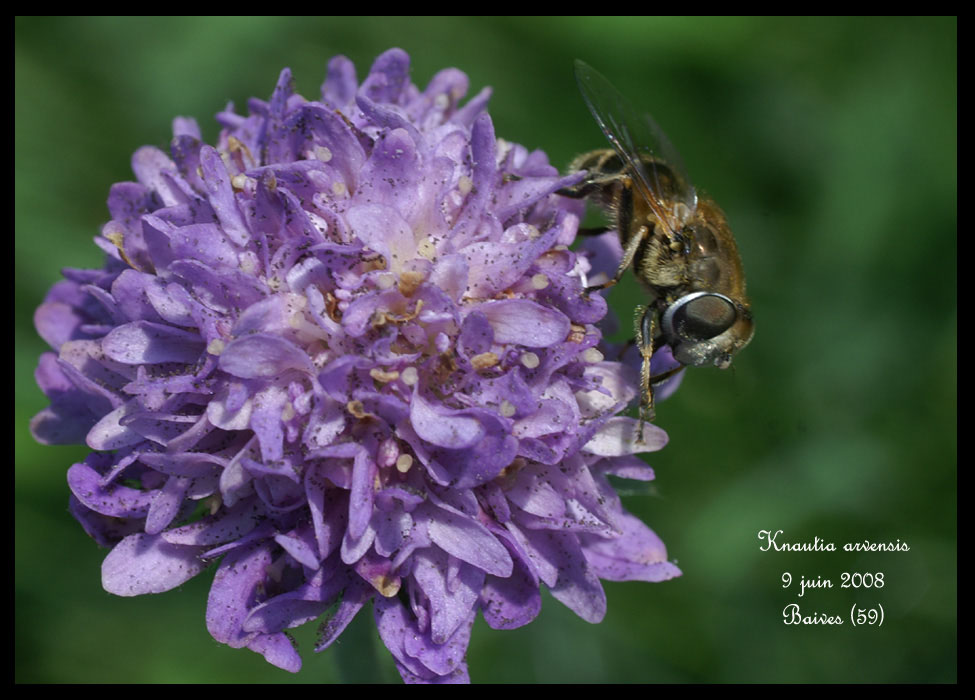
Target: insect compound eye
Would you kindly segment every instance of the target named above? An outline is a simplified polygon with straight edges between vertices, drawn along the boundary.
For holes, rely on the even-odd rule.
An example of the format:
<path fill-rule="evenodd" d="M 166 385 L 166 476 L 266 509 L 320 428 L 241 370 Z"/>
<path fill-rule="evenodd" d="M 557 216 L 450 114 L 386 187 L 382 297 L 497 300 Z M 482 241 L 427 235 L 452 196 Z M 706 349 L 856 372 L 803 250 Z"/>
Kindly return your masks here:
<path fill-rule="evenodd" d="M 680 298 L 666 310 L 662 320 L 665 333 L 670 339 L 694 342 L 709 340 L 721 334 L 733 325 L 737 318 L 736 305 L 728 298 L 717 293 L 697 292 Z"/>

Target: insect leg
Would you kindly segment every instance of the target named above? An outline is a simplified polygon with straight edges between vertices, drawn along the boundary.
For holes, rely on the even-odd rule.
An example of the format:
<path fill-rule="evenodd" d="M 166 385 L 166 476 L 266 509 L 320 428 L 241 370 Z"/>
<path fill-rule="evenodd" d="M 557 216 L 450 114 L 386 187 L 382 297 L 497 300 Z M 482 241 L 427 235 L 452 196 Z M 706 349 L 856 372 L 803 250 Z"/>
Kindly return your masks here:
<path fill-rule="evenodd" d="M 626 271 L 630 268 L 637 253 L 646 240 L 651 234 L 651 228 L 647 223 L 643 223 L 634 231 L 630 231 L 633 227 L 632 208 L 632 190 L 627 187 L 620 187 L 620 197 L 617 207 L 617 215 L 616 228 L 625 244 L 623 255 L 617 270 L 613 278 L 602 284 L 587 287 L 584 292 L 586 296 L 593 291 L 611 287 L 618 283 Z"/>
<path fill-rule="evenodd" d="M 555 194 L 569 198 L 578 199 L 582 199 L 587 197 L 595 192 L 603 191 L 610 185 L 618 181 L 619 177 L 617 174 L 594 174 L 590 173 L 586 178 L 576 185 L 556 190 Z"/>
<path fill-rule="evenodd" d="M 653 386 L 658 385 L 669 379 L 686 368 L 683 364 L 678 366 L 665 371 L 659 374 L 652 376 L 650 381 Z"/>
<path fill-rule="evenodd" d="M 644 240 L 649 235 L 650 231 L 649 226 L 643 225 L 629 238 L 623 256 L 614 277 L 610 280 L 601 284 L 590 286 L 585 289 L 584 294 L 587 295 L 592 292 L 611 287 L 618 283 L 626 271 L 630 267 L 637 252 Z"/>
<path fill-rule="evenodd" d="M 655 419 L 653 389 L 651 373 L 651 361 L 653 353 L 653 345 L 655 321 L 655 315 L 650 307 L 644 305 L 636 307 L 634 320 L 636 343 L 642 357 L 640 380 L 641 395 L 639 413 L 639 431 L 638 443 L 643 444 L 643 430 L 645 422 L 651 422 Z"/>

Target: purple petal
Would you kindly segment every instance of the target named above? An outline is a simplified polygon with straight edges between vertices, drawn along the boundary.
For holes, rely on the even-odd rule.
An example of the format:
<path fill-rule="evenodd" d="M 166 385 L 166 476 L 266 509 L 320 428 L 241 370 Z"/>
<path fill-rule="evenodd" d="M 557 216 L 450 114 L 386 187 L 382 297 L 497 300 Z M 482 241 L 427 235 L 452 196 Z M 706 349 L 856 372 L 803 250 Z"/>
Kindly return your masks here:
<path fill-rule="evenodd" d="M 189 326 L 193 325 L 192 307 L 186 304 L 178 290 L 183 289 L 175 284 L 165 286 L 157 280 L 145 286 L 145 296 L 152 308 L 162 319 L 171 324 L 181 326 Z"/>
<path fill-rule="evenodd" d="M 68 471 L 68 486 L 82 504 L 103 515 L 120 518 L 138 518 L 145 517 L 156 493 L 143 491 L 117 484 L 103 485 L 102 476 L 88 464 L 80 463 L 72 466 Z"/>
<path fill-rule="evenodd" d="M 107 414 L 91 428 L 86 437 L 86 444 L 94 450 L 112 450 L 136 444 L 144 440 L 143 436 L 131 428 L 121 424 L 120 420 L 135 411 L 139 410 L 138 403 L 134 400 Z"/>
<path fill-rule="evenodd" d="M 174 136 L 189 136 L 197 140 L 202 138 L 199 126 L 195 119 L 191 117 L 175 117 L 172 124 Z"/>
<path fill-rule="evenodd" d="M 397 573 L 391 560 L 372 550 L 366 552 L 354 565 L 353 569 L 360 578 L 371 586 L 384 597 L 392 597 L 397 595 L 402 585 L 402 577 Z"/>
<path fill-rule="evenodd" d="M 373 514 L 374 483 L 377 477 L 377 467 L 375 462 L 365 449 L 359 449 L 354 458 L 352 474 L 352 482 L 349 497 L 350 502 L 349 521 L 349 533 L 350 537 L 357 539 L 363 535 Z"/>
<path fill-rule="evenodd" d="M 407 682 L 464 682 L 468 674 L 464 660 L 471 627 L 465 623 L 460 625 L 453 638 L 446 644 L 430 649 L 419 646 L 429 636 L 418 629 L 416 619 L 397 598 L 376 597 L 374 601 L 374 612 L 377 626 L 384 644 L 394 657 L 399 671 Z M 442 676 L 429 669 L 424 662 L 408 653 L 406 643 L 413 641 L 412 649 L 424 655 L 433 665 L 452 668 L 447 675 Z M 442 658 L 436 659 L 436 654 Z"/>
<path fill-rule="evenodd" d="M 565 340 L 570 330 L 571 323 L 567 317 L 559 311 L 546 307 L 527 299 L 511 299 L 482 303 L 477 309 L 486 316 L 494 329 L 495 341 L 499 343 L 513 343 L 529 347 L 548 347 Z"/>
<path fill-rule="evenodd" d="M 100 416 L 112 410 L 112 404 L 109 400 L 96 398 L 79 390 L 68 378 L 55 353 L 44 353 L 41 357 L 34 377 L 42 390 L 52 401 L 52 405 L 42 411 L 32 418 L 30 426 L 32 434 L 41 444 L 72 444 L 84 442 L 87 435 Z"/>
<path fill-rule="evenodd" d="M 441 676 L 432 675 L 428 676 L 419 676 L 415 674 L 402 664 L 396 660 L 396 666 L 399 673 L 405 684 L 420 684 L 424 685 L 443 684 L 470 684 L 470 678 L 466 662 L 464 662 L 454 668 L 449 674 Z"/>
<path fill-rule="evenodd" d="M 289 637 L 282 633 L 270 635 L 260 635 L 252 641 L 247 644 L 248 648 L 262 655 L 271 664 L 286 671 L 293 673 L 299 673 L 302 664 L 301 658 Z"/>
<path fill-rule="evenodd" d="M 497 176 L 497 143 L 492 122 L 487 113 L 479 115 L 473 125 L 471 137 L 471 149 L 474 165 L 472 176 L 473 189 L 467 197 L 463 211 L 455 227 L 453 239 L 458 249 L 475 241 L 477 229 L 481 226 L 485 208 L 489 206 Z"/>
<path fill-rule="evenodd" d="M 149 593 L 160 593 L 173 589 L 192 578 L 205 568 L 205 564 L 198 558 L 201 548 L 175 545 L 165 542 L 161 537 L 139 533 L 128 536 L 117 544 L 104 560 L 102 566 L 102 585 L 107 592 L 122 596 L 134 596 Z"/>
<path fill-rule="evenodd" d="M 635 456 L 623 456 L 602 460 L 596 466 L 596 470 L 622 478 L 640 481 L 652 481 L 655 477 L 654 469 L 640 458 Z"/>
<path fill-rule="evenodd" d="M 320 636 L 314 651 L 321 651 L 331 645 L 345 629 L 366 602 L 374 597 L 374 590 L 358 579 L 341 577 L 346 586 L 342 589 L 340 602 L 334 613 L 327 617 L 320 629 Z"/>
<path fill-rule="evenodd" d="M 124 384 L 136 376 L 138 370 L 112 360 L 106 356 L 99 341 L 91 340 L 71 340 L 61 346 L 58 362 L 59 369 L 75 388 L 92 398 L 91 406 L 93 410 L 106 405 L 100 399 L 104 399 L 113 407 L 119 407 L 123 402 L 119 395 L 124 389 Z"/>
<path fill-rule="evenodd" d="M 433 554 L 426 550 L 415 554 L 413 576 L 429 603 L 430 623 L 429 640 L 418 637 L 408 637 L 405 641 L 405 652 L 416 658 L 428 653 L 434 660 L 443 661 L 430 653 L 435 645 L 443 645 L 465 621 L 470 619 L 474 613 L 479 591 L 484 582 L 484 573 L 468 566 L 461 566 L 460 574 L 448 584 L 445 573 L 448 568 L 447 557 L 441 553 Z M 423 664 L 440 675 L 450 670 L 448 666 L 434 667 L 427 663 Z"/>
<path fill-rule="evenodd" d="M 461 254 L 449 254 L 438 257 L 434 264 L 434 268 L 429 281 L 443 291 L 453 302 L 458 302 L 466 291 L 468 287 L 469 271 L 466 260 Z"/>
<path fill-rule="evenodd" d="M 560 518 L 565 514 L 565 497 L 550 480 L 548 470 L 524 468 L 515 475 L 513 483 L 505 491 L 507 498 L 524 511 L 540 517 L 551 519 Z"/>
<path fill-rule="evenodd" d="M 542 603 L 537 580 L 519 559 L 511 576 L 506 578 L 488 576 L 481 591 L 481 610 L 485 620 L 492 629 L 515 629 L 531 622 L 540 612 Z"/>
<path fill-rule="evenodd" d="M 248 501 L 239 503 L 232 507 L 222 509 L 218 514 L 206 517 L 191 524 L 171 529 L 161 534 L 165 541 L 178 545 L 191 545 L 201 547 L 235 541 L 251 532 L 266 519 L 266 514 L 259 501 L 253 497 Z"/>
<path fill-rule="evenodd" d="M 148 294 L 150 288 L 158 288 L 162 287 L 158 277 L 131 269 L 123 271 L 111 286 L 111 297 L 117 306 L 118 312 L 125 320 L 144 320 L 156 322 L 170 320 L 161 316 L 154 309 Z M 175 323 L 171 325 L 193 326 L 191 318 L 189 322 Z"/>
<path fill-rule="evenodd" d="M 224 371 L 241 378 L 273 377 L 289 369 L 296 369 L 310 373 L 314 369 L 306 353 L 291 342 L 278 336 L 262 333 L 257 333 L 236 339 L 226 346 L 220 356 L 220 366 Z"/>
<path fill-rule="evenodd" d="M 483 439 L 485 431 L 481 422 L 469 411 L 452 411 L 425 401 L 416 391 L 410 405 L 410 418 L 414 429 L 418 436 L 434 445 L 456 449 L 468 447 Z"/>
<path fill-rule="evenodd" d="M 426 506 L 423 510 L 428 519 L 427 528 L 431 540 L 448 553 L 488 573 L 505 578 L 511 575 L 513 563 L 508 551 L 489 530 L 475 520 L 461 514 L 432 506 Z"/>
<path fill-rule="evenodd" d="M 484 423 L 488 429 L 485 438 L 476 443 L 472 448 L 458 449 L 439 448 L 428 451 L 422 443 L 409 442 L 414 450 L 421 459 L 436 483 L 458 489 L 472 488 L 488 482 L 497 477 L 505 468 L 509 466 L 517 454 L 519 443 L 517 438 L 505 433 L 505 428 L 500 419 L 492 421 L 486 419 Z M 404 439 L 409 440 L 408 435 L 404 434 Z"/>
<path fill-rule="evenodd" d="M 534 261 L 524 253 L 522 246 L 490 241 L 472 243 L 461 251 L 465 257 L 470 271 L 470 293 L 479 297 L 494 297 L 520 279 L 524 272 Z"/>
<path fill-rule="evenodd" d="M 183 363 L 197 362 L 205 348 L 199 334 L 171 326 L 145 321 L 136 321 L 118 327 L 108 334 L 102 342 L 102 348 L 108 357 L 124 364 L 151 364 L 168 362 Z"/>
<path fill-rule="evenodd" d="M 333 443 L 346 426 L 346 415 L 339 404 L 329 397 L 322 397 L 316 404 L 307 418 L 307 422 L 301 442 L 309 449 L 316 449 Z"/>
<path fill-rule="evenodd" d="M 259 632 L 265 634 L 274 634 L 286 629 L 299 626 L 321 615 L 327 607 L 338 599 L 346 600 L 346 590 L 351 591 L 354 587 L 353 581 L 342 568 L 336 571 L 334 566 L 321 567 L 317 565 L 312 569 L 316 572 L 310 576 L 309 580 L 294 590 L 271 598 L 253 608 L 243 626 L 244 632 Z"/>
<path fill-rule="evenodd" d="M 126 253 L 133 249 L 143 254 L 145 246 L 141 236 L 141 228 L 139 221 L 142 216 L 159 208 L 161 204 L 160 195 L 143 184 L 132 182 L 120 182 L 111 186 L 107 203 L 112 220 L 103 230 L 102 234 L 104 238 L 111 240 L 116 233 L 122 236 Z"/>
<path fill-rule="evenodd" d="M 288 398 L 286 392 L 279 386 L 272 385 L 257 393 L 254 399 L 254 409 L 251 415 L 250 426 L 259 440 L 262 458 L 266 461 L 280 460 L 284 453 L 284 432 L 282 424 L 282 413 Z"/>
<path fill-rule="evenodd" d="M 237 403 L 236 399 L 244 399 L 241 395 L 247 392 L 239 385 L 224 385 L 207 405 L 207 418 L 215 426 L 224 430 L 246 430 L 250 425 L 250 420 L 253 408 L 253 402 L 247 398 Z M 235 386 L 240 388 L 235 390 Z"/>
<path fill-rule="evenodd" d="M 377 534 L 374 546 L 378 554 L 387 557 L 391 557 L 401 550 L 407 543 L 408 539 L 411 535 L 414 525 L 413 517 L 407 512 L 393 505 L 383 508 L 384 512 L 378 520 L 376 527 Z M 409 498 L 411 494 L 403 492 L 403 498 Z"/>
<path fill-rule="evenodd" d="M 605 593 L 598 579 L 586 561 L 575 534 L 549 531 L 527 531 L 527 535 L 537 553 L 553 564 L 557 572 L 557 578 L 554 585 L 549 585 L 552 595 L 584 620 L 591 623 L 601 622 L 605 614 L 607 603 Z"/>
<path fill-rule="evenodd" d="M 638 393 L 639 373 L 622 364 L 614 362 L 601 362 L 586 366 L 585 376 L 596 384 L 597 388 L 589 391 L 580 391 L 575 394 L 580 410 L 584 416 L 591 417 L 600 416 L 612 411 L 621 404 L 628 404 Z"/>
<path fill-rule="evenodd" d="M 31 434 L 39 443 L 47 445 L 76 444 L 85 442 L 86 437 L 90 430 L 95 419 L 87 411 L 86 402 L 82 399 L 75 401 L 59 401 L 58 405 L 49 407 L 42 410 L 31 419 L 30 426 Z"/>
<path fill-rule="evenodd" d="M 256 606 L 250 613 L 243 626 L 244 632 L 258 632 L 265 635 L 274 634 L 288 628 L 296 627 L 320 616 L 330 604 L 323 599 L 319 601 L 317 591 L 311 591 L 309 585 L 305 584 L 295 591 L 276 596 L 267 601 Z M 340 587 L 336 594 L 342 593 Z M 317 572 L 315 578 L 321 578 Z"/>
<path fill-rule="evenodd" d="M 139 460 L 143 463 L 162 473 L 174 476 L 197 478 L 214 476 L 220 468 L 226 467 L 229 460 L 211 454 L 190 452 L 174 453 L 149 452 L 140 455 Z"/>
<path fill-rule="evenodd" d="M 176 174 L 176 166 L 167 155 L 157 148 L 148 145 L 137 150 L 132 158 L 132 169 L 140 183 L 158 195 L 164 206 L 171 206 L 185 201 L 185 196 L 173 183 L 171 177 L 167 177 L 165 173 Z"/>
<path fill-rule="evenodd" d="M 293 324 L 299 320 L 304 304 L 304 300 L 296 294 L 281 293 L 269 296 L 258 301 L 249 306 L 239 317 L 233 327 L 232 332 L 234 336 L 241 337 L 256 333 L 275 333 L 282 334 L 294 330 Z"/>
<path fill-rule="evenodd" d="M 190 480 L 184 477 L 170 477 L 163 488 L 157 493 L 150 506 L 146 520 L 145 529 L 146 534 L 153 535 L 158 534 L 164 530 L 177 516 L 183 503 L 183 499 L 191 484 Z"/>
<path fill-rule="evenodd" d="M 354 65 L 347 57 L 339 55 L 329 60 L 327 71 L 327 77 L 321 88 L 323 102 L 330 104 L 333 108 L 342 108 L 354 99 L 358 86 Z"/>
<path fill-rule="evenodd" d="M 566 426 L 577 425 L 580 419 L 575 401 L 569 402 L 552 399 L 544 399 L 538 402 L 536 411 L 524 419 L 517 421 L 514 427 L 514 434 L 520 438 L 533 437 L 539 437 L 556 433 L 561 434 L 565 432 Z"/>
<path fill-rule="evenodd" d="M 243 635 L 242 625 L 247 616 L 256 591 L 263 583 L 272 560 L 267 547 L 259 546 L 232 551 L 225 556 L 217 571 L 209 595 L 206 617 L 207 629 L 216 640 L 237 648 L 246 645 L 255 635 Z"/>
<path fill-rule="evenodd" d="M 436 674 L 436 678 L 423 681 L 439 683 L 470 683 L 464 658 L 468 647 L 475 616 L 473 610 L 467 620 L 461 623 L 451 637 L 442 644 L 430 643 L 425 635 L 406 638 L 406 651 L 414 656 L 425 666 Z M 407 682 L 410 680 L 404 677 Z"/>
<path fill-rule="evenodd" d="M 583 451 L 592 454 L 606 457 L 627 455 L 642 452 L 657 451 L 667 444 L 668 438 L 666 432 L 655 425 L 648 423 L 643 424 L 643 440 L 638 442 L 638 420 L 623 416 L 617 416 L 608 420 L 584 447 Z"/>
<path fill-rule="evenodd" d="M 466 95 L 469 88 L 469 80 L 466 74 L 459 70 L 452 68 L 448 68 L 438 72 L 429 82 L 423 93 L 426 97 L 435 98 L 439 95 L 445 95 L 454 104 Z"/>
<path fill-rule="evenodd" d="M 367 77 L 360 88 L 360 92 L 373 101 L 388 102 L 396 102 L 401 92 L 408 83 L 409 67 L 410 60 L 408 54 L 401 49 L 394 48 L 385 52 L 376 58 Z"/>
<path fill-rule="evenodd" d="M 250 241 L 251 236 L 242 217 L 230 184 L 230 178 L 225 166 L 217 150 L 209 146 L 202 146 L 200 153 L 200 158 L 204 181 L 210 194 L 210 203 L 220 222 L 221 226 L 235 244 L 239 246 L 245 246 Z"/>
<path fill-rule="evenodd" d="M 681 575 L 681 571 L 667 560 L 665 545 L 655 533 L 637 518 L 628 513 L 622 513 L 616 520 L 623 528 L 623 533 L 620 537 L 611 539 L 602 539 L 590 536 L 583 536 L 583 541 L 587 543 L 584 548 L 586 559 L 600 578 L 617 581 L 636 580 L 659 582 Z"/>
<path fill-rule="evenodd" d="M 328 488 L 325 479 L 320 474 L 318 469 L 308 469 L 305 478 L 305 487 L 312 520 L 318 545 L 319 559 L 324 559 L 340 546 L 346 529 L 348 508 L 344 502 L 346 492 Z"/>
<path fill-rule="evenodd" d="M 560 189 L 568 187 L 578 182 L 581 177 L 577 174 L 561 177 L 553 169 L 553 173 L 548 177 L 538 176 L 528 179 L 521 179 L 506 183 L 500 190 L 496 204 L 496 215 L 502 220 L 506 220 L 518 212 L 526 209 Z"/>
<path fill-rule="evenodd" d="M 344 563 L 351 565 L 359 561 L 369 550 L 375 540 L 376 530 L 368 522 L 364 533 L 359 537 L 353 537 L 348 529 L 345 531 L 340 550 L 341 552 L 341 558 Z"/>
<path fill-rule="evenodd" d="M 299 108 L 298 114 L 303 116 L 308 126 L 307 135 L 311 142 L 305 146 L 314 153 L 316 147 L 327 149 L 327 153 L 330 157 L 327 164 L 333 169 L 337 176 L 333 184 L 343 184 L 346 190 L 357 190 L 359 173 L 366 159 L 365 151 L 345 120 L 335 112 L 315 104 L 308 104 Z M 343 105 L 352 99 L 350 97 Z"/>
<path fill-rule="evenodd" d="M 347 213 L 346 218 L 356 237 L 372 250 L 381 253 L 386 260 L 388 268 L 396 272 L 402 269 L 405 262 L 414 259 L 417 255 L 417 241 L 411 228 L 395 208 L 378 204 L 364 204 L 353 208 Z"/>
<path fill-rule="evenodd" d="M 64 342 L 76 337 L 77 328 L 85 321 L 77 308 L 69 304 L 57 301 L 47 301 L 37 308 L 34 315 L 34 324 L 39 334 L 51 348 L 58 350 Z"/>
<path fill-rule="evenodd" d="M 270 101 L 267 119 L 263 122 L 261 131 L 257 138 L 264 156 L 262 160 L 266 163 L 278 163 L 291 161 L 295 159 L 295 154 L 290 150 L 284 122 L 286 109 L 289 99 L 294 93 L 294 83 L 290 69 L 285 68 L 281 72 Z"/>

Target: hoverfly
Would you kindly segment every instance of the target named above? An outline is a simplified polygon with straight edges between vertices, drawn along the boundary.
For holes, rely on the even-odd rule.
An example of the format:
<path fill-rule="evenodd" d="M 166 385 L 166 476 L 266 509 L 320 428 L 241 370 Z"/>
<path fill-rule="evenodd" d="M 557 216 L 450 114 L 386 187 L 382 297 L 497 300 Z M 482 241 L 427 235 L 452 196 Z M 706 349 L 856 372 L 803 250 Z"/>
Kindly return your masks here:
<path fill-rule="evenodd" d="M 642 356 L 639 436 L 643 436 L 643 423 L 655 419 L 653 387 L 687 366 L 729 366 L 735 354 L 747 345 L 755 331 L 745 288 L 745 278 L 737 246 L 723 212 L 710 197 L 696 193 L 673 146 L 650 116 L 636 111 L 606 78 L 579 59 L 575 63 L 575 77 L 588 108 L 613 148 L 596 150 L 578 156 L 569 167 L 572 171 L 587 170 L 587 178 L 559 194 L 588 198 L 612 215 L 625 252 L 613 279 L 585 289 L 585 294 L 616 285 L 630 266 L 651 297 L 648 304 L 637 307 L 635 315 L 635 341 Z M 669 345 L 679 367 L 651 377 L 650 362 L 656 349 Z"/>

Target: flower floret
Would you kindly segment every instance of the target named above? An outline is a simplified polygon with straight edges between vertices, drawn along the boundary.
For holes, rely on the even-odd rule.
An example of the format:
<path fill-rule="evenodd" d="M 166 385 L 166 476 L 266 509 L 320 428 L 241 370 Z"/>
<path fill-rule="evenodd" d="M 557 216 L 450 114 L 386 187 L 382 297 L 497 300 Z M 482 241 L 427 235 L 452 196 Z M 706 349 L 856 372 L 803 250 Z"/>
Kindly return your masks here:
<path fill-rule="evenodd" d="M 52 403 L 31 422 L 35 437 L 44 443 L 85 442 L 94 452 L 68 470 L 72 512 L 97 542 L 112 548 L 101 569 L 105 590 L 127 596 L 167 591 L 215 564 L 206 617 L 208 631 L 221 643 L 254 650 L 279 667 L 296 672 L 302 663 L 285 631 L 326 614 L 316 651 L 328 647 L 370 601 L 380 635 L 408 682 L 468 681 L 465 653 L 477 613 L 498 630 L 527 625 L 541 610 L 540 586 L 589 622 L 602 620 L 607 605 L 600 579 L 659 581 L 678 575 L 657 535 L 624 509 L 608 477 L 651 479 L 654 473 L 634 454 L 663 447 L 667 436 L 653 425 L 636 441 L 636 420 L 616 415 L 636 396 L 633 371 L 599 352 L 605 301 L 583 293 L 589 264 L 585 253 L 571 251 L 583 204 L 557 195 L 582 175 L 561 176 L 542 153 L 496 139 L 484 90 L 461 106 L 468 78 L 453 68 L 438 73 L 423 91 L 410 83 L 408 56 L 395 48 L 380 56 L 360 86 L 348 58 L 330 60 L 320 99 L 309 101 L 295 93 L 290 71 L 283 71 L 269 101 L 250 100 L 246 117 L 229 107 L 217 116 L 222 128 L 216 147 L 204 144 L 195 120 L 177 117 L 170 152 L 145 146 L 132 157 L 136 181 L 112 186 L 108 202 L 111 219 L 96 242 L 107 254 L 101 270 L 67 270 L 34 316 L 38 331 L 54 350 L 42 356 L 35 376 Z"/>

